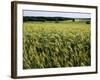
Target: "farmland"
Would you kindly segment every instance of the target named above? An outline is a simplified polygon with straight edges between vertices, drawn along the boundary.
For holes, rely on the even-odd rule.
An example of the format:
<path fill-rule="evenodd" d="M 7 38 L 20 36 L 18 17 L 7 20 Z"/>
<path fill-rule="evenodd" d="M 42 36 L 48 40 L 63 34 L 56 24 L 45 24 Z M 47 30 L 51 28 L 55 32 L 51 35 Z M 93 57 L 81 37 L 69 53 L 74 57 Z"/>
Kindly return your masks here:
<path fill-rule="evenodd" d="M 49 68 L 66 67 L 71 67 L 86 66 L 90 66 L 91 64 L 91 56 L 90 52 L 91 46 L 90 39 L 91 33 L 90 28 L 91 30 L 90 24 L 86 24 L 86 22 L 82 21 L 78 21 L 74 22 L 70 21 L 63 21 L 58 23 L 46 21 L 47 22 L 37 22 L 32 21 L 28 22 L 24 22 L 23 25 L 23 69 L 43 68 Z"/>

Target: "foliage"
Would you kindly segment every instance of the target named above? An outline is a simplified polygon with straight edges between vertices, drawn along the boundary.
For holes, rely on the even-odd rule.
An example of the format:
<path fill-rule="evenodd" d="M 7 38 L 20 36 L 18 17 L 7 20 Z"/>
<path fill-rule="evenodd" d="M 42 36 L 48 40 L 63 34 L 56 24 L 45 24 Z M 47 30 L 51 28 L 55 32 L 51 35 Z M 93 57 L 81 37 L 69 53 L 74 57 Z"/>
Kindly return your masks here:
<path fill-rule="evenodd" d="M 24 16 L 23 19 L 24 22 L 31 21 L 39 22 L 37 21 L 41 22 L 50 21 L 61 21 L 70 20 L 74 20 L 74 18 L 70 18 L 60 17 L 48 17 L 38 16 L 34 17 L 36 16 Z"/>
<path fill-rule="evenodd" d="M 65 22 L 56 23 L 50 22 L 52 23 L 46 22 L 25 22 L 23 25 L 23 69 L 41 68 L 46 68 L 63 67 L 70 67 L 85 66 L 89 66 L 91 65 L 91 61 L 90 46 L 91 46 L 90 43 L 90 24 L 86 24 L 85 22 L 78 22 L 63 21 Z"/>

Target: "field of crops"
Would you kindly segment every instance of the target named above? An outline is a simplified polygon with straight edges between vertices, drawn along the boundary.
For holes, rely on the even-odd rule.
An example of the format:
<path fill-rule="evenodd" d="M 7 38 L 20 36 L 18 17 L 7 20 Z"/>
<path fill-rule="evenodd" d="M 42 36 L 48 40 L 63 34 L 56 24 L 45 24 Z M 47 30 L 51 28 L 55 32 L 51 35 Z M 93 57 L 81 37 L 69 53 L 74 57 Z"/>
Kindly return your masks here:
<path fill-rule="evenodd" d="M 90 66 L 91 64 L 91 58 L 90 49 L 91 49 L 90 36 L 91 34 L 90 27 L 91 29 L 90 24 L 86 24 L 85 22 L 75 22 L 67 21 L 69 22 L 64 21 L 66 22 L 61 22 L 57 23 L 53 22 L 24 22 L 23 27 L 23 69 L 43 68 L 47 68 L 64 67 L 69 67 L 86 66 Z"/>

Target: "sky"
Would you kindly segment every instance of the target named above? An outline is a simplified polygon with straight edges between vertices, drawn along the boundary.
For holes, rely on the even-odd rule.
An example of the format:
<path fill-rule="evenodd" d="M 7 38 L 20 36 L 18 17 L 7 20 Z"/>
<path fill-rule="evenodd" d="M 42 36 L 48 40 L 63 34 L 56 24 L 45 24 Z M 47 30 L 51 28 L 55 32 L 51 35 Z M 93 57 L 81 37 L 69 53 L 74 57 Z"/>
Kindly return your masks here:
<path fill-rule="evenodd" d="M 23 12 L 23 16 L 38 16 L 51 17 L 63 17 L 76 18 L 91 18 L 91 14 L 89 13 L 83 13 L 69 12 L 60 12 L 46 11 L 36 11 L 32 10 L 34 11 L 30 10 L 24 10 Z"/>

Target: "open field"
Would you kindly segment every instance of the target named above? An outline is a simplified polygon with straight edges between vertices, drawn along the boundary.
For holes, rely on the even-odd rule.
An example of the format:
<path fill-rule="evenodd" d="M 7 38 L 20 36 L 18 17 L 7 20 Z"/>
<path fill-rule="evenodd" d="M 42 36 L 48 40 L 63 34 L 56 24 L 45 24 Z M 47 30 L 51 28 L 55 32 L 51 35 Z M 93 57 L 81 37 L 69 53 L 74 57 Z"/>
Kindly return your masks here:
<path fill-rule="evenodd" d="M 91 34 L 90 27 L 91 29 L 90 24 L 86 24 L 84 21 L 80 22 L 76 21 L 76 22 L 69 21 L 66 21 L 57 23 L 53 22 L 24 22 L 23 25 L 23 69 L 43 68 L 47 68 L 64 67 L 69 67 L 86 66 L 90 66 L 91 64 L 91 56 L 90 51 L 91 47 L 90 38 Z"/>

